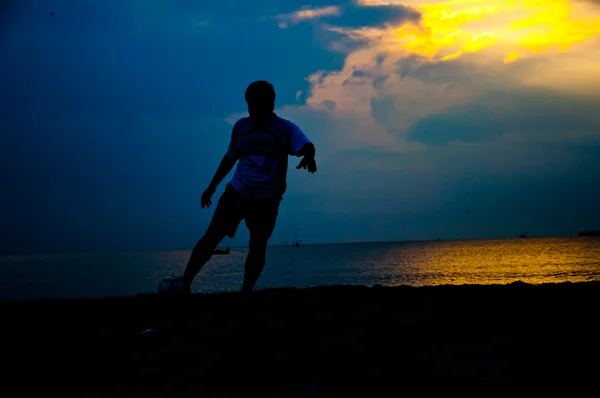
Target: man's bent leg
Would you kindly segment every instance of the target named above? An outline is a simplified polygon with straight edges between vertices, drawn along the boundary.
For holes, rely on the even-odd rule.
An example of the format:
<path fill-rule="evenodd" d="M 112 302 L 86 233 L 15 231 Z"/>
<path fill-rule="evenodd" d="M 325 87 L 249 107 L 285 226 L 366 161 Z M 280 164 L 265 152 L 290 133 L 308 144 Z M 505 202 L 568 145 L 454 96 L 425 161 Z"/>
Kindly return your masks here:
<path fill-rule="evenodd" d="M 254 239 L 250 238 L 249 250 L 245 265 L 245 272 L 242 290 L 243 293 L 251 292 L 260 276 L 264 267 L 266 259 L 266 250 L 268 238 L 266 239 Z"/>
<path fill-rule="evenodd" d="M 190 289 L 193 280 L 205 264 L 209 261 L 213 254 L 216 247 L 227 235 L 233 238 L 238 225 L 242 218 L 243 212 L 243 203 L 239 194 L 228 186 L 220 198 L 208 228 L 203 237 L 198 241 L 193 250 L 187 265 L 183 278 Z"/>

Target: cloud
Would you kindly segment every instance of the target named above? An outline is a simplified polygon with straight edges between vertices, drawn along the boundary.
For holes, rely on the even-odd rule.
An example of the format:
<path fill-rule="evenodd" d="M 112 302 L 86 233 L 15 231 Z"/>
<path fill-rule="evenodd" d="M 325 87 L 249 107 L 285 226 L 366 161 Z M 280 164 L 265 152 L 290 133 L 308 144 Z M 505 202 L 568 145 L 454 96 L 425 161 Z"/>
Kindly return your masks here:
<path fill-rule="evenodd" d="M 307 20 L 316 19 L 329 16 L 335 16 L 339 15 L 341 11 L 340 7 L 334 6 L 326 6 L 328 7 L 315 8 L 305 7 L 291 13 L 278 15 L 276 19 L 280 20 L 280 28 L 286 28 L 290 23 L 295 24 Z"/>
<path fill-rule="evenodd" d="M 308 78 L 311 88 L 307 101 L 307 105 L 318 105 L 330 100 L 336 104 L 335 113 L 338 118 L 360 118 L 363 126 L 366 120 L 371 120 L 372 128 L 362 134 L 364 145 L 371 146 L 374 141 L 389 142 L 388 134 L 404 138 L 410 129 L 413 138 L 417 127 L 412 127 L 420 120 L 435 115 L 455 111 L 459 113 L 472 103 L 491 108 L 480 101 L 494 101 L 494 96 L 488 93 L 513 90 L 531 98 L 548 89 L 555 98 L 564 94 L 566 98 L 593 97 L 588 100 L 594 103 L 594 85 L 600 83 L 600 76 L 595 72 L 600 64 L 600 41 L 596 39 L 600 32 L 600 24 L 593 23 L 600 17 L 600 12 L 592 13 L 587 6 L 557 0 L 553 2 L 517 2 L 471 1 L 457 2 L 435 1 L 406 3 L 417 7 L 422 16 L 419 22 L 409 22 L 396 27 L 351 29 L 335 28 L 338 33 L 346 34 L 350 40 L 368 44 L 348 53 L 343 69 L 335 71 L 319 71 Z M 542 37 L 535 32 L 544 32 L 546 28 L 556 29 L 552 34 Z M 507 56 L 517 53 L 524 55 L 507 62 Z M 415 147 L 400 139 L 403 149 Z M 365 6 L 383 4 L 380 2 L 362 2 Z M 506 102 L 515 100 L 505 96 Z"/>
<path fill-rule="evenodd" d="M 304 7 L 294 12 L 276 16 L 276 19 L 280 21 L 280 28 L 286 28 L 291 24 L 296 24 L 305 21 L 312 20 L 327 21 L 334 26 L 332 31 L 338 28 L 384 27 L 390 25 L 397 25 L 407 21 L 418 21 L 421 15 L 414 9 L 399 5 L 364 6 L 354 1 L 348 1 L 341 4 L 317 8 Z"/>

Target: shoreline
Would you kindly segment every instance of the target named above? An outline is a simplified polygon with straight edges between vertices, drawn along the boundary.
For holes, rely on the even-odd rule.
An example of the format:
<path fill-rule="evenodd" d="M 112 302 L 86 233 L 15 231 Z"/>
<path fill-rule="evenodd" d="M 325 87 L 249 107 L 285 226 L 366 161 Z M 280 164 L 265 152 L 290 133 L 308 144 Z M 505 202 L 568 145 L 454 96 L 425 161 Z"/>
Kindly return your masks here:
<path fill-rule="evenodd" d="M 405 386 L 427 388 L 437 385 L 455 385 L 470 391 L 483 386 L 528 385 L 551 392 L 556 385 L 594 385 L 599 367 L 597 363 L 599 327 L 596 321 L 600 282 L 588 282 L 533 285 L 517 282 L 508 285 L 452 285 L 417 287 L 326 286 L 302 289 L 288 288 L 260 290 L 246 296 L 239 293 L 196 294 L 189 297 L 168 297 L 151 294 L 115 298 L 0 302 L 3 319 L 1 335 L 4 344 L 4 361 L 11 367 L 5 379 L 26 389 L 99 396 L 118 394 L 153 396 L 193 395 L 202 396 L 345 396 L 349 395 L 378 396 L 399 395 Z M 153 327 L 160 332 L 139 337 L 140 331 Z M 31 376 L 45 381 L 31 383 Z"/>

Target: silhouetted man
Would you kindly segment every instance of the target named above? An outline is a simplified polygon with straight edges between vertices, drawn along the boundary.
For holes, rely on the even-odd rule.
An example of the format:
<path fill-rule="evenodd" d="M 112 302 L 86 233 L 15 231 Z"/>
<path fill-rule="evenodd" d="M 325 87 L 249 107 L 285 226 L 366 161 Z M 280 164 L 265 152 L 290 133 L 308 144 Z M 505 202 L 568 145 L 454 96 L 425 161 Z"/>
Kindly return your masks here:
<path fill-rule="evenodd" d="M 195 245 L 182 279 L 190 291 L 193 279 L 212 256 L 215 248 L 227 236 L 233 238 L 240 222 L 244 218 L 250 234 L 249 249 L 245 265 L 245 274 L 242 291 L 248 292 L 252 291 L 264 267 L 267 244 L 275 227 L 279 206 L 286 188 L 286 178 L 289 155 L 302 157 L 297 169 L 307 169 L 311 174 L 317 171 L 314 146 L 296 124 L 277 116 L 274 112 L 276 95 L 273 85 L 265 81 L 256 81 L 249 85 L 245 93 L 249 116 L 240 119 L 234 125 L 228 149 L 207 189 L 203 193 L 201 199 L 201 208 L 208 207 L 212 204 L 211 198 L 219 184 L 239 161 L 234 175 L 219 200 L 210 224 L 203 237 Z"/>

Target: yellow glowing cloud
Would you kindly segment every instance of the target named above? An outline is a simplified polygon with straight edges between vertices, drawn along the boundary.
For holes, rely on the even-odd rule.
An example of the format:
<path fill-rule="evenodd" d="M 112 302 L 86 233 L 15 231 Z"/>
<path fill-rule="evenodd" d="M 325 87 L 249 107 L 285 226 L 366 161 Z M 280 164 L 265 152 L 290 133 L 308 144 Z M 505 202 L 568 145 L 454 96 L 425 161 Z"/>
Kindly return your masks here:
<path fill-rule="evenodd" d="M 415 0 L 411 1 L 360 0 L 361 5 L 370 6 L 389 4 L 404 4 L 418 9 L 423 16 L 419 24 L 411 23 L 377 32 L 382 38 L 381 46 L 387 51 L 403 51 L 433 59 L 452 59 L 469 52 L 476 52 L 493 46 L 501 51 L 505 62 L 511 62 L 528 55 L 540 53 L 558 53 L 563 52 L 600 34 L 600 9 L 589 3 L 566 0 L 466 0 L 432 1 Z M 375 36 L 376 29 L 363 29 L 351 33 L 370 37 Z"/>

